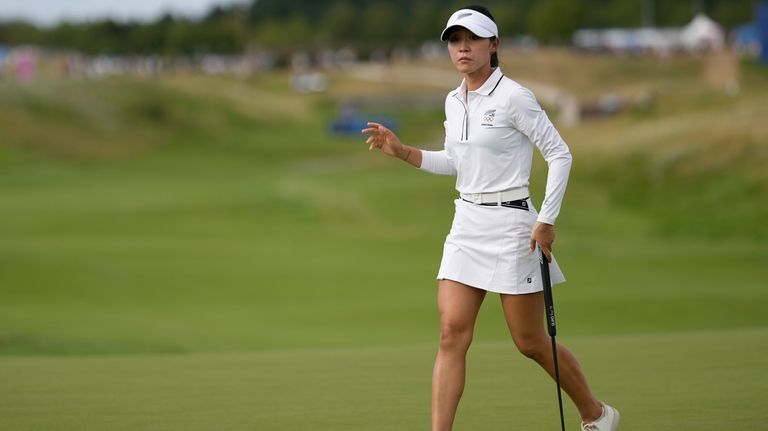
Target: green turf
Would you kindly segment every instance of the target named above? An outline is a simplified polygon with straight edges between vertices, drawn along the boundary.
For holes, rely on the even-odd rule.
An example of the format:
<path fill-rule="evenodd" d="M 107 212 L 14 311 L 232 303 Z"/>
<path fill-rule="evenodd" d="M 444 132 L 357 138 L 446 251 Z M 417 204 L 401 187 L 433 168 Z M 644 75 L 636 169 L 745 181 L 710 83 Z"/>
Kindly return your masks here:
<path fill-rule="evenodd" d="M 453 178 L 432 176 L 366 151 L 361 139 L 329 136 L 326 121 L 334 116 L 337 95 L 357 93 L 376 101 L 375 87 L 333 76 L 330 94 L 314 96 L 289 94 L 286 77 L 275 73 L 248 80 L 187 76 L 148 80 L 116 78 L 93 82 L 55 81 L 27 87 L 0 87 L 0 406 L 0 430 L 193 429 L 423 429 L 428 426 L 429 376 L 438 336 L 434 277 L 452 214 Z M 672 63 L 656 76 L 663 99 L 674 103 L 562 130 L 574 153 L 574 170 L 558 227 L 556 252 L 569 282 L 555 290 L 560 337 L 577 352 L 598 394 L 621 408 L 626 429 L 762 429 L 766 420 L 759 403 L 767 381 L 759 366 L 767 348 L 768 254 L 763 216 L 768 208 L 763 163 L 767 141 L 762 127 L 748 127 L 766 109 L 759 95 L 768 85 L 760 70 L 750 70 L 743 97 L 729 99 L 685 81 L 690 65 Z M 488 296 L 480 317 L 467 390 L 456 429 L 547 429 L 558 426 L 554 388 L 541 371 L 513 352 L 496 297 Z M 399 119 L 402 139 L 419 146 L 440 147 L 441 108 L 404 105 L 382 113 Z M 621 72 L 627 65 L 590 58 L 584 67 Z M 544 170 L 539 159 L 534 170 L 534 200 L 541 201 Z M 718 108 L 744 114 L 725 122 Z M 418 91 L 392 85 L 393 94 Z M 569 403 L 567 415 L 575 427 L 575 412 Z M 418 90 L 432 97 L 434 88 Z"/>
<path fill-rule="evenodd" d="M 222 170 L 203 175 L 180 168 L 171 173 L 137 169 L 64 173 L 51 183 L 6 186 L 12 207 L 5 206 L 6 228 L 0 248 L 3 287 L 0 305 L 0 351 L 11 353 L 88 353 L 262 349 L 332 345 L 342 347 L 431 340 L 434 330 L 434 277 L 443 237 L 451 221 L 451 194 L 448 180 L 397 167 L 367 171 L 316 173 L 296 172 L 289 166 L 258 171 L 228 166 Z M 768 319 L 761 309 L 768 296 L 759 280 L 768 279 L 767 249 L 758 243 L 646 238 L 638 236 L 646 224 L 589 196 L 580 196 L 576 189 L 566 211 L 578 214 L 605 214 L 613 220 L 602 225 L 600 218 L 563 218 L 557 249 L 570 282 L 557 291 L 562 317 L 575 335 L 763 326 Z M 492 331 L 497 339 L 507 335 L 500 329 Z M 603 231 L 597 236 L 593 231 L 598 222 Z M 599 314 L 587 311 L 599 306 Z"/>
<path fill-rule="evenodd" d="M 66 357 L 0 357 L 0 428 L 20 431 L 45 429 L 178 430 L 422 430 L 429 425 L 429 378 L 435 346 L 431 344 L 342 349 L 292 349 L 256 353 Z M 768 348 L 768 331 L 764 329 L 591 337 L 560 337 L 578 355 L 595 391 L 621 409 L 624 429 L 763 430 L 767 417 L 760 394 L 768 383 L 763 367 Z M 535 365 L 518 355 L 510 342 L 480 340 L 470 352 L 467 386 L 455 430 L 557 429 L 559 420 L 554 384 Z M 569 403 L 565 411 L 569 430 L 578 427 L 578 415 Z"/>

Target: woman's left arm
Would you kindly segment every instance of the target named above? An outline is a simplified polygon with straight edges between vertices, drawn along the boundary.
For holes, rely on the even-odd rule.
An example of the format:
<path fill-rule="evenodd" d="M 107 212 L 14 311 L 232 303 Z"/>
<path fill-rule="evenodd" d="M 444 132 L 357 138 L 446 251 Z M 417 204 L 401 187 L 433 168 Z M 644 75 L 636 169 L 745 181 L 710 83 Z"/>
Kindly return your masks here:
<path fill-rule="evenodd" d="M 526 90 L 515 100 L 514 115 L 517 126 L 541 152 L 548 165 L 548 170 L 545 197 L 536 223 L 532 231 L 531 249 L 538 244 L 549 260 L 551 260 L 551 251 L 555 236 L 554 228 L 555 220 L 559 214 L 569 177 L 572 160 L 570 150 L 531 92 Z"/>

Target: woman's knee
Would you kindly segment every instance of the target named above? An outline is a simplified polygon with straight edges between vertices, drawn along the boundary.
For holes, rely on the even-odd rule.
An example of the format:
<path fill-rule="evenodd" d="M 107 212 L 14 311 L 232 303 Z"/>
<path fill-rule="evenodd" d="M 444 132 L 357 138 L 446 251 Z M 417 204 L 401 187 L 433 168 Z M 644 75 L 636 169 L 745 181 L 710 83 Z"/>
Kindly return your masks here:
<path fill-rule="evenodd" d="M 470 325 L 449 321 L 441 321 L 440 340 L 440 350 L 461 351 L 461 350 L 466 351 L 469 347 L 472 341 L 473 335 L 473 327 Z"/>
<path fill-rule="evenodd" d="M 543 359 L 549 351 L 548 349 L 552 347 L 547 342 L 547 340 L 540 337 L 526 336 L 517 336 L 512 338 L 519 352 L 530 359 L 539 360 Z"/>

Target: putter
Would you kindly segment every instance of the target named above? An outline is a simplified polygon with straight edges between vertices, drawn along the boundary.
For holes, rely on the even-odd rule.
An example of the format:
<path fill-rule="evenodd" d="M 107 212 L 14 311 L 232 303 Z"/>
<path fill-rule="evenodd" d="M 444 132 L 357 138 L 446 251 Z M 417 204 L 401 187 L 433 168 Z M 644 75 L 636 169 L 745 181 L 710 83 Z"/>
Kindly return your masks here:
<path fill-rule="evenodd" d="M 549 267 L 549 262 L 543 252 L 539 248 L 539 255 L 545 304 L 545 310 L 547 327 L 551 340 L 553 355 L 555 378 L 557 389 L 561 427 L 562 431 L 565 431 L 564 417 L 562 400 L 560 382 L 559 370 L 557 354 L 556 335 L 556 325 L 552 290 Z"/>

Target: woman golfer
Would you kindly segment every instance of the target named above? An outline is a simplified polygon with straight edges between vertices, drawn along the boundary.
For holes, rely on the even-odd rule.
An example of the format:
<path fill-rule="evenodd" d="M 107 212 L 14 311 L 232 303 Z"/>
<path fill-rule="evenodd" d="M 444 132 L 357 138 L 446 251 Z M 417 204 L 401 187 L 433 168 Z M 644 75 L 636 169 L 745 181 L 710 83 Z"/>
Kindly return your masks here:
<path fill-rule="evenodd" d="M 544 304 L 539 262 L 535 249 L 539 247 L 550 262 L 552 284 L 563 282 L 564 277 L 551 253 L 555 236 L 554 225 L 566 189 L 571 163 L 570 150 L 530 91 L 504 75 L 498 67 L 498 30 L 491 13 L 483 7 L 468 6 L 451 15 L 440 38 L 447 43 L 451 60 L 464 79 L 459 87 L 447 95 L 445 102 L 445 143 L 442 151 L 426 151 L 402 144 L 394 133 L 378 123 L 369 123 L 362 133 L 369 135 L 365 143 L 430 173 L 457 176 L 454 222 L 446 239 L 438 276 L 438 304 L 441 328 L 439 350 L 434 367 L 432 387 L 432 431 L 451 430 L 465 381 L 466 355 L 472 339 L 476 316 L 487 292 L 499 293 L 508 327 L 517 349 L 554 376 L 553 353 L 543 322 Z M 613 431 L 618 428 L 619 412 L 593 396 L 574 354 L 559 344 L 557 350 L 562 388 L 576 405 L 582 418 L 582 430 Z M 545 197 L 538 214 L 529 197 L 528 187 L 534 145 L 541 152 L 548 165 Z"/>

